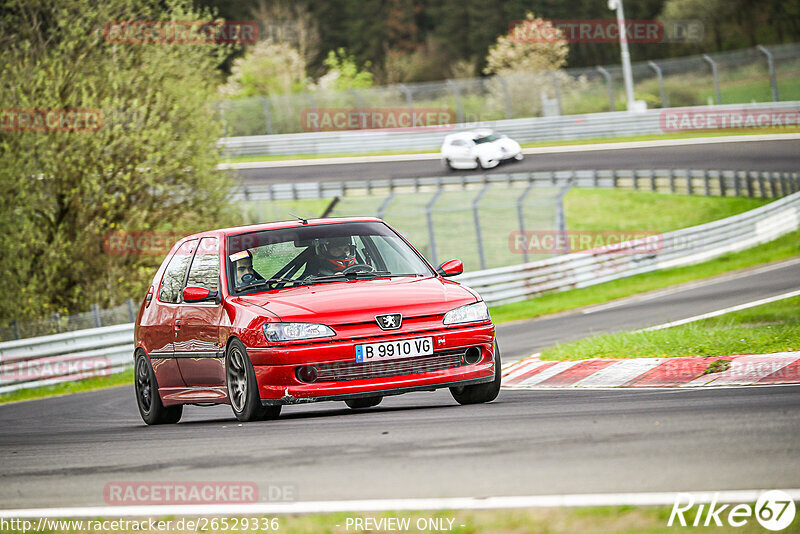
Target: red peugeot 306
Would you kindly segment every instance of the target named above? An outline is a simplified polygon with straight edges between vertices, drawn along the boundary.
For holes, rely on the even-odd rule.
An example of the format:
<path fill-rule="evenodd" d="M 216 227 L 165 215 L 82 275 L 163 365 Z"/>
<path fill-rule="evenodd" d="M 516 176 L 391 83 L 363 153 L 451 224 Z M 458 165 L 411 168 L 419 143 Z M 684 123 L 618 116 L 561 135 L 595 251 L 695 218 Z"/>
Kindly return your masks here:
<path fill-rule="evenodd" d="M 452 259 L 435 269 L 398 233 L 378 218 L 348 218 L 342 219 L 301 220 L 210 231 L 189 236 L 177 242 L 157 272 L 141 306 L 135 326 L 135 391 L 140 414 L 147 424 L 178 422 L 185 404 L 229 404 L 240 421 L 276 418 L 284 405 L 326 400 L 343 401 L 352 409 L 376 406 L 384 396 L 448 387 L 456 401 L 464 405 L 495 400 L 500 388 L 500 357 L 495 341 L 495 329 L 484 302 L 475 291 L 444 278 L 462 273 L 462 262 Z"/>

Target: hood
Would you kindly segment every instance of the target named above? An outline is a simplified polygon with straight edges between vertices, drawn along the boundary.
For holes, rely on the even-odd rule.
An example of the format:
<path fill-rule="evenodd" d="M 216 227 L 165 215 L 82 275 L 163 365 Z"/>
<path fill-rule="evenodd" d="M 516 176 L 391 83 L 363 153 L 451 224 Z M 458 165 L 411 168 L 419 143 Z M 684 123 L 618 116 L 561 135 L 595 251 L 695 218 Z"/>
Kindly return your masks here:
<path fill-rule="evenodd" d="M 250 295 L 239 297 L 244 301 L 260 306 L 279 316 L 282 322 L 316 322 L 332 325 L 348 324 L 373 321 L 376 314 L 400 313 L 405 317 L 439 315 L 459 306 L 478 301 L 474 293 L 454 282 L 434 277 L 428 278 L 409 278 L 399 277 L 390 279 L 360 280 L 319 284 Z"/>

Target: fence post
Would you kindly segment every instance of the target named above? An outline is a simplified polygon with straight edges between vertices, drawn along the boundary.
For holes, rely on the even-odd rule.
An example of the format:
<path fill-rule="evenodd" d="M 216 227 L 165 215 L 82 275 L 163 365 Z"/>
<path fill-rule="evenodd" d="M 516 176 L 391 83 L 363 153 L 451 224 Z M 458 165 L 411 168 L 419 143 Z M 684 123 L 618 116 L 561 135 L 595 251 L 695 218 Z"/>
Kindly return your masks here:
<path fill-rule="evenodd" d="M 668 99 L 665 90 L 663 80 L 663 76 L 662 69 L 653 61 L 648 61 L 648 66 L 655 72 L 657 76 L 660 94 L 661 104 L 662 109 L 669 107 Z"/>
<path fill-rule="evenodd" d="M 563 115 L 561 96 L 560 84 L 558 80 L 557 75 L 554 71 L 549 71 L 549 74 L 552 80 L 555 93 L 555 97 L 557 102 L 559 116 Z"/>
<path fill-rule="evenodd" d="M 522 194 L 518 197 L 517 202 L 517 209 L 520 234 L 525 237 L 524 213 L 523 210 L 523 203 L 525 198 L 532 188 L 535 185 L 531 182 L 524 190 Z M 523 263 L 528 263 L 528 257 L 527 246 L 523 250 Z"/>
<path fill-rule="evenodd" d="M 445 81 L 446 85 L 450 87 L 453 91 L 456 101 L 457 119 L 457 123 L 464 123 L 463 109 L 461 100 L 460 89 L 457 84 L 449 79 Z"/>
<path fill-rule="evenodd" d="M 721 105 L 721 96 L 719 82 L 717 66 L 716 62 L 707 54 L 703 54 L 701 58 L 710 65 L 712 73 L 714 83 L 716 99 L 716 105 Z"/>
<path fill-rule="evenodd" d="M 499 80 L 502 86 L 504 94 L 505 105 L 506 109 L 506 119 L 513 119 L 513 113 L 511 103 L 510 94 L 508 88 L 507 82 L 503 76 L 495 76 L 495 79 Z"/>
<path fill-rule="evenodd" d="M 563 241 L 564 247 L 561 254 L 567 254 L 570 252 L 569 241 L 566 237 L 567 228 L 563 203 L 564 196 L 568 193 L 572 186 L 571 180 L 567 185 L 563 186 L 557 197 L 556 212 L 556 228 L 559 236 L 564 236 Z"/>
<path fill-rule="evenodd" d="M 720 196 L 723 197 L 727 196 L 726 193 L 726 189 L 725 180 L 724 176 L 723 171 L 717 171 L 718 173 L 719 186 L 720 192 Z"/>
<path fill-rule="evenodd" d="M 759 190 L 760 194 L 760 198 L 766 198 L 766 189 L 764 177 L 764 171 L 758 173 Z"/>
<path fill-rule="evenodd" d="M 9 322 L 9 326 L 10 326 L 12 330 L 13 338 L 14 340 L 20 339 L 20 334 L 18 321 L 15 319 L 11 319 Z"/>
<path fill-rule="evenodd" d="M 303 94 L 308 102 L 309 104 L 309 111 L 315 111 L 316 107 L 315 102 L 312 95 L 307 92 L 303 93 Z M 315 131 L 319 131 L 319 127 L 317 123 L 314 129 Z"/>
<path fill-rule="evenodd" d="M 481 269 L 483 270 L 487 269 L 480 223 L 479 216 L 479 203 L 490 187 L 491 183 L 485 183 L 485 185 L 474 199 L 472 203 L 473 216 L 474 220 L 479 258 Z"/>
<path fill-rule="evenodd" d="M 429 241 L 431 249 L 431 257 L 435 266 L 438 266 L 438 259 L 436 250 L 435 239 L 434 224 L 433 226 L 432 211 L 433 207 L 438 200 L 444 190 L 440 187 L 426 206 L 426 214 L 429 236 Z"/>
<path fill-rule="evenodd" d="M 51 315 L 51 321 L 54 323 L 55 327 L 56 333 L 61 333 L 61 318 L 60 313 L 56 312 L 52 314 Z"/>
<path fill-rule="evenodd" d="M 776 173 L 770 173 L 769 176 L 770 188 L 771 198 L 775 198 L 779 197 L 777 187 Z"/>
<path fill-rule="evenodd" d="M 654 169 L 650 169 L 649 172 L 651 191 L 656 193 L 657 189 L 656 178 Z"/>
<path fill-rule="evenodd" d="M 129 318 L 129 322 L 134 322 L 136 319 L 136 314 L 133 300 L 130 298 L 126 298 L 126 302 L 128 313 Z"/>
<path fill-rule="evenodd" d="M 746 171 L 746 183 L 748 195 L 748 197 L 753 198 L 754 196 L 753 171 Z"/>
<path fill-rule="evenodd" d="M 102 327 L 101 322 L 98 304 L 92 304 L 90 310 L 91 308 L 91 313 L 93 321 L 95 327 Z"/>
<path fill-rule="evenodd" d="M 740 198 L 741 194 L 741 188 L 740 179 L 741 171 L 734 171 L 734 182 L 735 196 Z"/>
<path fill-rule="evenodd" d="M 674 169 L 670 169 L 669 182 L 670 189 L 670 193 L 674 194 L 676 192 L 675 179 L 675 171 Z M 688 169 L 687 172 L 688 174 Z"/>
<path fill-rule="evenodd" d="M 773 99 L 774 102 L 778 102 L 779 100 L 778 90 L 775 67 L 774 66 L 774 59 L 773 55 L 767 48 L 762 45 L 758 45 L 757 49 L 766 56 L 770 77 Z"/>
<path fill-rule="evenodd" d="M 264 97 L 260 97 L 260 101 L 263 109 L 266 121 L 266 126 L 267 134 L 273 134 L 273 130 L 271 112 L 271 108 L 268 99 Z"/>
<path fill-rule="evenodd" d="M 407 103 L 410 113 L 412 117 L 414 116 L 413 95 L 406 85 L 401 83 L 396 86 L 405 94 Z"/>
<path fill-rule="evenodd" d="M 708 170 L 703 170 L 704 188 L 704 192 L 705 196 L 709 196 L 711 195 L 710 188 L 710 179 Z"/>
<path fill-rule="evenodd" d="M 388 208 L 388 206 L 393 199 L 395 194 L 394 190 L 390 190 L 390 192 L 386 199 L 382 203 L 379 207 L 377 213 L 377 217 L 382 219 L 386 209 Z"/>
<path fill-rule="evenodd" d="M 692 171 L 691 170 L 687 170 L 686 178 L 687 194 L 689 195 L 693 195 L 694 193 L 693 180 Z"/>
<path fill-rule="evenodd" d="M 613 88 L 612 81 L 610 74 L 605 68 L 601 66 L 597 66 L 596 69 L 605 79 L 607 87 L 607 90 L 610 107 L 610 111 L 615 111 L 615 105 Z"/>

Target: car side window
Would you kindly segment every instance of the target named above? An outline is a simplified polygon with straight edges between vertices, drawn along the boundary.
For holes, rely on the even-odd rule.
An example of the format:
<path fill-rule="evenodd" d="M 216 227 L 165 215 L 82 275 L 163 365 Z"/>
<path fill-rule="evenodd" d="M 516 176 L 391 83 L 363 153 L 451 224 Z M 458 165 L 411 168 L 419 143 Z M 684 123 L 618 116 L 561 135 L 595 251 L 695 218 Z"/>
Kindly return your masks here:
<path fill-rule="evenodd" d="M 187 286 L 193 286 L 202 287 L 211 290 L 219 290 L 219 253 L 218 242 L 215 237 L 206 237 L 201 240 L 190 269 L 187 281 Z"/>
<path fill-rule="evenodd" d="M 452 146 L 455 146 L 462 147 L 466 145 L 464 141 L 460 140 L 455 140 L 452 142 Z"/>
<path fill-rule="evenodd" d="M 159 301 L 167 303 L 179 303 L 186 273 L 195 248 L 198 242 L 196 239 L 183 244 L 174 254 L 170 260 L 164 273 L 161 284 L 159 295 Z"/>

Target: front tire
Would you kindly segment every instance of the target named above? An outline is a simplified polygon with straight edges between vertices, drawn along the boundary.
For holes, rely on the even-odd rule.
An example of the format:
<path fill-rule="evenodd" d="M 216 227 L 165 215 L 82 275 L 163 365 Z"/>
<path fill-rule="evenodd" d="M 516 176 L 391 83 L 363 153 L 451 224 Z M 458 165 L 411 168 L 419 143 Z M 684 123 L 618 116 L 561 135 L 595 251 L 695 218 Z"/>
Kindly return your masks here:
<path fill-rule="evenodd" d="M 234 339 L 229 344 L 226 356 L 226 383 L 233 413 L 239 421 L 246 422 L 268 419 L 274 419 L 278 417 L 282 406 L 263 406 L 261 400 L 253 366 L 246 352 L 246 348 L 238 339 Z"/>
<path fill-rule="evenodd" d="M 495 341 L 494 361 L 495 365 L 495 377 L 492 382 L 467 386 L 454 387 L 450 388 L 451 395 L 461 405 L 475 404 L 491 402 L 498 396 L 500 389 L 502 377 L 500 351 Z"/>
<path fill-rule="evenodd" d="M 149 360 L 143 351 L 138 351 L 135 361 L 134 389 L 140 414 L 143 420 L 147 425 L 168 424 L 177 423 L 181 418 L 184 405 L 177 405 L 165 407 L 161 400 L 155 375 Z"/>
<path fill-rule="evenodd" d="M 361 409 L 373 407 L 379 405 L 383 398 L 381 395 L 376 397 L 368 397 L 346 400 L 345 402 L 349 408 L 354 409 Z"/>

